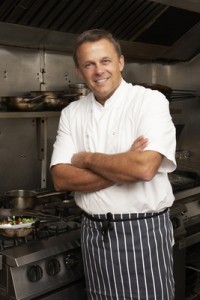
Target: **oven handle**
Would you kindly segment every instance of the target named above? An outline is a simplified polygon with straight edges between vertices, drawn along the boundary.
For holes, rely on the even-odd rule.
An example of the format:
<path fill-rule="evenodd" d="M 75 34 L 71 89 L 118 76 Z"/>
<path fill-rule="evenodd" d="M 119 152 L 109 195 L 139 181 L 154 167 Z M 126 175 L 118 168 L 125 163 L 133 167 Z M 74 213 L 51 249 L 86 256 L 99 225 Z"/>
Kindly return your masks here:
<path fill-rule="evenodd" d="M 198 232 L 196 233 L 191 235 L 187 237 L 186 238 L 186 247 L 188 247 L 199 242 L 200 240 L 200 232 Z"/>
<path fill-rule="evenodd" d="M 3 257 L 4 256 L 0 255 L 0 270 L 4 269 L 3 268 Z"/>
<path fill-rule="evenodd" d="M 200 232 L 198 232 L 196 233 L 186 237 L 181 238 L 183 239 L 178 240 L 179 248 L 180 249 L 186 248 L 195 244 L 199 242 L 200 242 Z"/>

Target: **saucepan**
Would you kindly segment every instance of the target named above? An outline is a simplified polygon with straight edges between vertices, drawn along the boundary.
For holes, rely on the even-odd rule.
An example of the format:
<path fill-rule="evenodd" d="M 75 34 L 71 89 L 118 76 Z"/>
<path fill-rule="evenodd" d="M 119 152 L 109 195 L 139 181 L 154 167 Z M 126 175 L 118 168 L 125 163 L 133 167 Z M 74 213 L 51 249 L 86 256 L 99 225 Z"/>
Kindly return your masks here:
<path fill-rule="evenodd" d="M 44 103 L 44 108 L 49 110 L 50 109 L 56 110 L 62 108 L 68 104 L 63 97 L 62 98 L 64 92 L 62 91 L 31 91 L 30 94 L 31 96 L 36 97 L 41 94 L 42 94 Z"/>
<path fill-rule="evenodd" d="M 34 208 L 38 203 L 38 199 L 50 196 L 62 195 L 64 192 L 53 191 L 49 192 L 38 193 L 34 191 L 28 190 L 12 190 L 4 193 L 4 198 L 9 208 L 12 208 L 22 210 L 34 209 Z"/>

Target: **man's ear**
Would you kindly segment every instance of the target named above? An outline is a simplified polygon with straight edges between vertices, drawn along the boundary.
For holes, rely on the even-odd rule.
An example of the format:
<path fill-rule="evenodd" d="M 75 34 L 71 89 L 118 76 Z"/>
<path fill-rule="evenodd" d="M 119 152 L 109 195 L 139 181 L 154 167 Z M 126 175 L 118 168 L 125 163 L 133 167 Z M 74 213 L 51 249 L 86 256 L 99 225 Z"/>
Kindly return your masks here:
<path fill-rule="evenodd" d="M 80 76 L 78 77 L 83 78 L 82 74 L 79 68 L 77 66 L 76 70 L 75 68 L 77 76 Z"/>
<path fill-rule="evenodd" d="M 119 61 L 119 66 L 121 73 L 123 71 L 125 63 L 124 57 L 125 56 L 121 55 Z"/>

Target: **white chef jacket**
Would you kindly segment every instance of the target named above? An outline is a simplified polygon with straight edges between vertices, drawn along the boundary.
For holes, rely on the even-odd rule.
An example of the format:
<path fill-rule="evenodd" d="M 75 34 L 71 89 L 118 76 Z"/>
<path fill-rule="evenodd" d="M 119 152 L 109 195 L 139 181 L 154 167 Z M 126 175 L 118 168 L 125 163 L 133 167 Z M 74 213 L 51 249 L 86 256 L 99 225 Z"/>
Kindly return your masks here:
<path fill-rule="evenodd" d="M 169 104 L 164 95 L 157 91 L 149 89 L 136 85 L 135 86 L 122 80 L 122 82 L 113 95 L 107 100 L 103 106 L 96 101 L 92 93 L 85 97 L 68 105 L 61 113 L 60 121 L 51 161 L 51 166 L 61 163 L 71 163 L 72 154 L 82 151 L 112 154 L 128 151 L 136 138 L 142 135 L 148 139 L 148 145 L 144 150 L 154 150 L 165 156 L 158 171 L 152 180 L 147 182 L 143 181 L 132 183 L 114 184 L 113 186 L 94 192 L 75 192 L 75 200 L 78 206 L 89 214 L 103 214 L 109 212 L 117 214 L 120 213 L 139 213 L 159 211 L 172 205 L 174 198 L 171 185 L 168 179 L 167 173 L 174 171 L 176 167 L 175 154 L 176 141 L 175 136 L 175 129 L 169 111 Z"/>

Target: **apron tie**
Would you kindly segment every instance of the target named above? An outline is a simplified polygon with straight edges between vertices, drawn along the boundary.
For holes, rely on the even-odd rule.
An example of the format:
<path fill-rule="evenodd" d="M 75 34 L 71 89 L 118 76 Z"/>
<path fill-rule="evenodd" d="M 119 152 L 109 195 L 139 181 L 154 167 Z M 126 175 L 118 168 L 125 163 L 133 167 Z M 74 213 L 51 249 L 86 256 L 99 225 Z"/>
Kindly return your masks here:
<path fill-rule="evenodd" d="M 112 220 L 112 215 L 111 213 L 107 213 L 106 216 L 107 218 L 102 221 L 102 225 L 101 232 L 104 236 L 107 235 L 108 230 L 112 230 L 113 229 L 112 226 L 111 222 Z"/>

